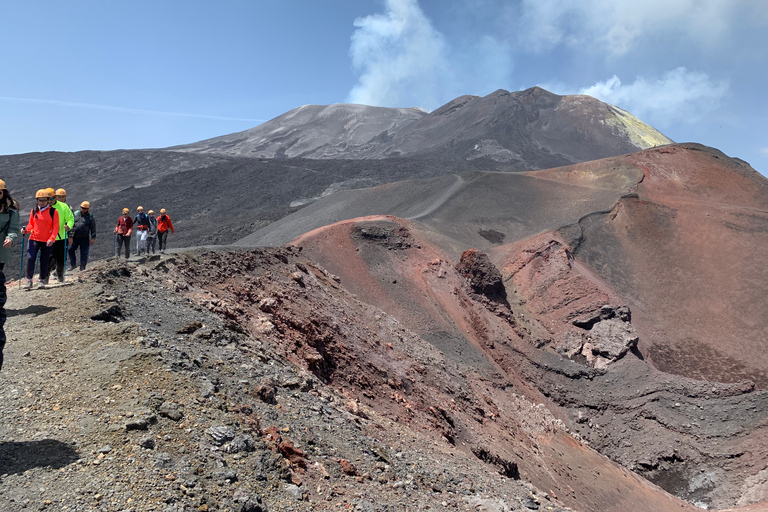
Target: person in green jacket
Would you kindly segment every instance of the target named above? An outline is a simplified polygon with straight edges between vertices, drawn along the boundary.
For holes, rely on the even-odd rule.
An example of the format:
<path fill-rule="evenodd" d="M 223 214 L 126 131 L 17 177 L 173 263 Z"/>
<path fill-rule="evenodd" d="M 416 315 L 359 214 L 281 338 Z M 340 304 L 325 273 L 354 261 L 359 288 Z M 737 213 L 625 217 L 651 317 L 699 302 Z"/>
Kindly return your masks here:
<path fill-rule="evenodd" d="M 53 263 L 55 259 L 57 278 L 60 283 L 64 283 L 64 274 L 66 259 L 66 255 L 68 240 L 68 231 L 74 226 L 74 216 L 71 209 L 66 202 L 67 194 L 64 188 L 57 189 L 52 198 L 50 205 L 58 211 L 59 217 L 60 227 L 51 256 L 51 261 L 50 268 L 53 268 Z"/>
<path fill-rule="evenodd" d="M 6 338 L 4 330 L 4 325 L 6 318 L 5 304 L 7 299 L 4 270 L 5 264 L 10 262 L 12 254 L 12 247 L 18 237 L 20 224 L 19 213 L 19 203 L 13 199 L 6 188 L 4 180 L 0 180 L 0 240 L 4 240 L 0 248 L 0 369 L 2 368 L 3 360 L 3 350 L 6 342 Z"/>

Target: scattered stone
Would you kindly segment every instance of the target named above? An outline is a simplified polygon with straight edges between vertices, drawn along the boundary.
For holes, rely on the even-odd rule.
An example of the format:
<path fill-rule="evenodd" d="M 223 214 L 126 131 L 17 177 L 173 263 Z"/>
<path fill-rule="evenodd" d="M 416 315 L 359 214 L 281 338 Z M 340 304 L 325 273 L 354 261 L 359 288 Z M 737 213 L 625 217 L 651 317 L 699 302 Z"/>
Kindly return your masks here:
<path fill-rule="evenodd" d="M 173 421 L 180 421 L 183 417 L 183 412 L 179 411 L 177 405 L 171 402 L 166 401 L 161 404 L 158 408 L 158 413 L 162 416 L 170 419 Z"/>
<path fill-rule="evenodd" d="M 256 444 L 253 438 L 249 435 L 246 434 L 237 436 L 231 441 L 227 443 L 223 446 L 224 451 L 231 454 L 254 451 Z"/>
<path fill-rule="evenodd" d="M 108 322 L 118 323 L 124 319 L 122 311 L 119 305 L 116 304 L 103 311 L 95 315 L 91 316 L 92 320 Z"/>
<path fill-rule="evenodd" d="M 151 450 L 155 448 L 156 444 L 155 438 L 152 436 L 148 436 L 141 439 L 140 438 L 139 444 L 142 448 L 149 449 Z"/>
<path fill-rule="evenodd" d="M 302 501 L 304 497 L 304 494 L 302 490 L 299 486 L 292 484 L 288 484 L 285 488 L 286 493 L 291 497 L 298 501 Z"/>
<path fill-rule="evenodd" d="M 233 440 L 236 436 L 235 431 L 231 428 L 227 426 L 214 426 L 206 430 L 206 432 L 212 439 L 214 444 L 220 446 L 229 441 Z"/>
<path fill-rule="evenodd" d="M 260 400 L 266 403 L 275 404 L 276 402 L 277 387 L 274 379 L 270 377 L 266 377 L 261 380 L 258 386 L 256 386 L 255 391 Z"/>
<path fill-rule="evenodd" d="M 198 321 L 193 321 L 188 324 L 177 329 L 175 333 L 182 334 L 189 334 L 193 333 L 199 329 L 203 328 L 203 323 Z"/>

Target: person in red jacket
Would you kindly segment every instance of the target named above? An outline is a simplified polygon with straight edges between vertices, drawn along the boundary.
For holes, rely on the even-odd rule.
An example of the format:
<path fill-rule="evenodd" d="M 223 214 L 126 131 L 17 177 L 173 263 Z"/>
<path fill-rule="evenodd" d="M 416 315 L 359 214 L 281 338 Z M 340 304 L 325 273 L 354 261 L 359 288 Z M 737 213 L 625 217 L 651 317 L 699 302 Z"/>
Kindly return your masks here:
<path fill-rule="evenodd" d="M 125 245 L 125 258 L 129 260 L 130 252 L 130 240 L 133 229 L 133 221 L 130 216 L 130 211 L 127 207 L 122 210 L 122 216 L 118 218 L 117 224 L 114 231 L 116 235 L 117 239 L 116 253 L 115 256 L 119 258 L 121 246 Z"/>
<path fill-rule="evenodd" d="M 58 211 L 49 205 L 50 195 L 45 189 L 37 190 L 36 197 L 37 205 L 30 213 L 30 217 L 27 226 L 21 228 L 21 234 L 30 233 L 27 260 L 27 278 L 25 288 L 31 289 L 37 255 L 40 254 L 40 268 L 38 288 L 44 288 L 49 278 L 49 267 L 51 252 L 60 229 Z"/>
<path fill-rule="evenodd" d="M 171 233 L 175 233 L 173 225 L 170 218 L 166 213 L 165 209 L 160 209 L 160 215 L 157 219 L 158 226 L 157 229 L 159 248 L 160 253 L 163 254 L 166 247 L 168 231 L 170 230 Z"/>

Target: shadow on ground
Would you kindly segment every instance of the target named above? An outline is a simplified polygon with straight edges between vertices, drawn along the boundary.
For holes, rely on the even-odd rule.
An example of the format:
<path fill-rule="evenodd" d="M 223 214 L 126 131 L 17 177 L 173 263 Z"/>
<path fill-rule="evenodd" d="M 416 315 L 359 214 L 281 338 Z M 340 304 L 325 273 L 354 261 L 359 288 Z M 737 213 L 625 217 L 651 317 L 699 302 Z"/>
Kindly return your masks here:
<path fill-rule="evenodd" d="M 7 316 L 10 317 L 20 315 L 32 315 L 37 316 L 48 313 L 57 309 L 56 307 L 47 306 L 41 305 L 30 305 L 25 308 L 16 310 L 7 308 L 6 311 Z"/>
<path fill-rule="evenodd" d="M 20 474 L 30 469 L 38 467 L 49 467 L 56 469 L 69 465 L 80 458 L 76 449 L 70 444 L 52 439 L 45 439 L 41 440 L 13 442 L 0 442 L 0 474 Z"/>

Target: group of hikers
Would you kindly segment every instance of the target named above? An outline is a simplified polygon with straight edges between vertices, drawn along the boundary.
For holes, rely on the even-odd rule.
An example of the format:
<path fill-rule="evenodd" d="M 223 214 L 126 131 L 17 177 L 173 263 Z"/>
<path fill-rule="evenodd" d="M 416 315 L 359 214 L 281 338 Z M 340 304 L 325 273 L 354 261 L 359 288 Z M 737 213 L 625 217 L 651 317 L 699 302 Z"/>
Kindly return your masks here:
<path fill-rule="evenodd" d="M 30 212 L 28 224 L 21 226 L 19 204 L 10 194 L 4 181 L 0 179 L 0 239 L 4 241 L 0 247 L 0 369 L 3 362 L 2 352 L 6 341 L 4 326 L 6 318 L 5 304 L 7 299 L 4 266 L 11 261 L 13 247 L 20 235 L 23 253 L 26 234 L 29 241 L 26 256 L 26 279 L 24 285 L 26 289 L 32 289 L 36 263 L 39 255 L 38 288 L 45 288 L 49 281 L 51 270 L 55 269 L 57 279 L 62 284 L 65 280 L 65 267 L 68 254 L 70 272 L 77 269 L 77 252 L 80 257 L 79 270 L 86 270 L 90 246 L 94 244 L 96 237 L 96 222 L 90 211 L 90 201 L 82 201 L 78 210 L 74 212 L 66 202 L 67 194 L 65 189 L 39 189 L 35 195 L 36 205 Z M 129 208 L 124 208 L 115 228 L 115 255 L 119 257 L 118 241 L 125 249 L 125 259 L 130 257 L 130 239 L 134 230 L 137 234 L 136 254 L 155 253 L 156 240 L 158 240 L 160 254 L 165 252 L 168 232 L 174 233 L 173 225 L 164 208 L 160 210 L 160 216 L 156 218 L 152 209 L 145 215 L 142 207 L 138 206 L 136 218 L 131 219 Z"/>
<path fill-rule="evenodd" d="M 114 231 L 116 236 L 115 241 L 115 255 L 119 258 L 123 246 L 125 253 L 125 258 L 128 259 L 130 255 L 130 240 L 132 233 L 136 231 L 136 255 L 155 253 L 156 245 L 159 245 L 158 250 L 162 255 L 165 251 L 168 233 L 175 233 L 172 222 L 165 209 L 160 209 L 160 215 L 156 218 L 154 210 L 150 210 L 145 215 L 143 206 L 138 206 L 136 218 L 131 219 L 129 208 L 123 208 L 122 215 L 118 220 Z"/>

